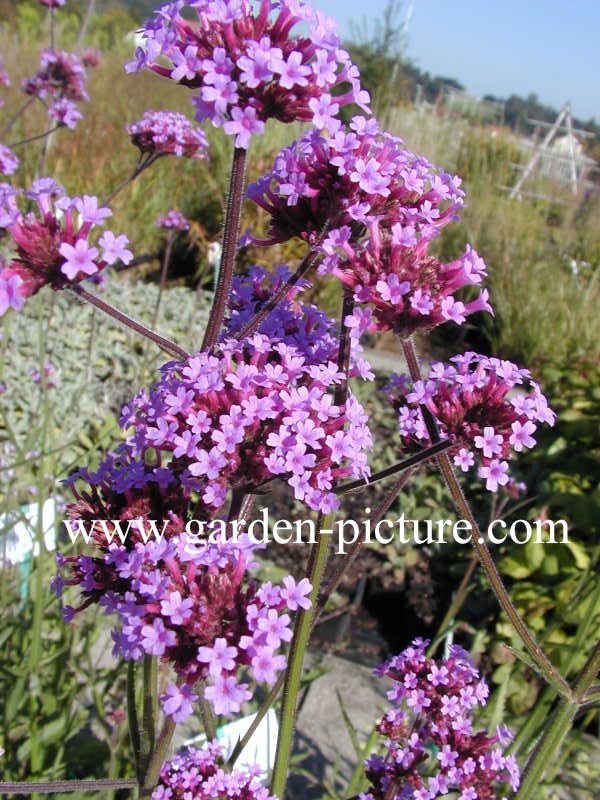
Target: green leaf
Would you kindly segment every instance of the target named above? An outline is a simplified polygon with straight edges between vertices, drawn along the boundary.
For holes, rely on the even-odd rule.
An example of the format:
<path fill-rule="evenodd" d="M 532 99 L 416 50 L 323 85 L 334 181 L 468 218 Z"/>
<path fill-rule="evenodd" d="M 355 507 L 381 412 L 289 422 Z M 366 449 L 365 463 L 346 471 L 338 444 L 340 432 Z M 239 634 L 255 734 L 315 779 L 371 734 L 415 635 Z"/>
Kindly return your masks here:
<path fill-rule="evenodd" d="M 526 578 L 531 575 L 533 570 L 524 564 L 518 561 L 514 557 L 508 556 L 499 561 L 499 569 L 508 576 L 518 580 Z"/>
<path fill-rule="evenodd" d="M 38 747 L 41 745 L 48 746 L 65 740 L 69 727 L 68 719 L 62 716 L 52 720 L 39 728 L 36 743 Z M 17 751 L 17 758 L 21 761 L 27 761 L 31 755 L 32 743 L 31 739 L 26 739 L 20 746 Z"/>
<path fill-rule="evenodd" d="M 358 734 L 356 728 L 353 724 L 348 714 L 340 691 L 336 687 L 336 694 L 338 702 L 349 737 L 356 756 L 359 760 L 361 758 L 362 750 L 358 740 Z"/>
<path fill-rule="evenodd" d="M 5 712 L 6 718 L 9 722 L 17 717 L 18 711 L 23 701 L 26 697 L 26 686 L 28 675 L 23 673 L 16 681 L 12 689 L 9 693 L 6 701 Z"/>

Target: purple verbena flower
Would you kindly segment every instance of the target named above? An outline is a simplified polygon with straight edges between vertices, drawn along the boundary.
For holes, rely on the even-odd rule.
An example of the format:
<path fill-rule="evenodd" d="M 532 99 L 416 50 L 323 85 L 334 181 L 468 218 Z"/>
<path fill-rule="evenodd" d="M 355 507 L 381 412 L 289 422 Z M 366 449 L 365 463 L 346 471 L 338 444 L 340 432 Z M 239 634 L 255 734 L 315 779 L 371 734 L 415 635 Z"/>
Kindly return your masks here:
<path fill-rule="evenodd" d="M 259 767 L 253 767 L 243 770 L 235 769 L 230 772 L 224 770 L 224 755 L 222 747 L 215 740 L 204 750 L 190 747 L 172 757 L 162 765 L 158 783 L 152 794 L 152 800 L 188 800 L 192 797 L 196 800 L 276 800 L 262 783 L 260 777 L 261 771 Z"/>
<path fill-rule="evenodd" d="M 0 144 L 0 173 L 7 175 L 12 175 L 18 168 L 20 163 L 18 158 L 9 147 L 1 143 Z"/>
<path fill-rule="evenodd" d="M 390 329 L 404 337 L 421 328 L 429 328 L 450 320 L 461 325 L 469 314 L 481 310 L 492 311 L 485 288 L 468 304 L 454 295 L 465 286 L 480 284 L 485 274 L 485 263 L 469 246 L 463 256 L 447 264 L 428 254 L 428 244 L 457 214 L 463 203 L 464 194 L 460 188 L 460 179 L 434 167 L 428 160 L 409 151 L 402 140 L 380 130 L 375 120 L 356 116 L 349 125 L 326 137 L 312 130 L 276 156 L 273 169 L 248 189 L 248 196 L 271 215 L 266 239 L 245 238 L 261 245 L 275 244 L 296 235 L 310 243 L 321 255 L 320 272 L 333 274 L 352 291 L 357 304 L 369 304 L 372 316 L 359 318 L 360 308 L 345 322 L 354 328 L 354 339 L 365 329 Z"/>
<path fill-rule="evenodd" d="M 160 110 L 156 111 L 146 111 L 139 121 L 126 125 L 126 129 L 134 145 L 139 148 L 142 154 L 155 156 L 172 155 L 193 158 L 207 158 L 207 150 L 208 144 L 204 132 L 193 125 L 185 115 L 171 111 Z"/>
<path fill-rule="evenodd" d="M 65 98 L 61 98 L 48 108 L 48 113 L 49 117 L 56 121 L 59 126 L 65 126 L 72 130 L 76 127 L 78 121 L 82 119 L 82 115 L 77 108 L 74 102 Z"/>
<path fill-rule="evenodd" d="M 323 136 L 313 129 L 276 155 L 273 169 L 248 188 L 248 197 L 268 212 L 270 218 L 267 238 L 256 242 L 263 244 L 273 244 L 297 236 L 315 244 L 321 240 L 323 230 L 328 231 L 330 247 L 342 247 L 344 241 L 356 242 L 368 222 L 385 219 L 387 227 L 397 224 L 396 239 L 403 247 L 413 247 L 421 239 L 431 240 L 449 221 L 457 218 L 457 213 L 463 204 L 464 193 L 460 188 L 460 179 L 437 168 L 426 159 L 409 151 L 403 140 L 379 129 L 376 119 L 353 117 L 348 128 L 340 128 L 333 136 Z"/>
<path fill-rule="evenodd" d="M 90 47 L 84 47 L 81 53 L 81 59 L 83 66 L 87 68 L 91 68 L 95 67 L 99 65 L 102 59 L 102 52 L 96 48 Z"/>
<path fill-rule="evenodd" d="M 473 732 L 471 718 L 474 707 L 485 702 L 487 686 L 465 652 L 458 647 L 439 662 L 425 656 L 426 640 L 415 640 L 410 647 L 376 669 L 376 675 L 388 677 L 394 682 L 394 689 L 387 693 L 393 705 L 376 727 L 378 732 L 385 737 L 386 757 L 372 756 L 366 761 L 366 773 L 371 785 L 366 796 L 374 800 L 383 800 L 388 797 L 390 787 L 395 787 L 394 798 L 430 800 L 456 793 L 464 800 L 494 800 L 508 783 L 516 793 L 519 785 L 519 771 L 513 757 L 504 755 L 500 746 L 507 744 L 506 737 L 490 736 L 485 731 Z M 436 753 L 435 762 L 431 761 L 431 751 Z"/>
<path fill-rule="evenodd" d="M 307 363 L 315 366 L 335 363 L 337 359 L 338 338 L 335 322 L 315 305 L 302 302 L 298 297 L 299 292 L 311 287 L 310 281 L 304 280 L 296 283 L 259 326 L 258 330 L 261 334 L 286 342 L 299 350 Z M 273 272 L 253 264 L 244 275 L 235 276 L 228 304 L 229 313 L 224 326 L 226 336 L 236 336 L 290 277 L 291 273 L 287 265 L 278 265 Z M 365 380 L 372 380 L 374 376 L 368 363 L 360 357 L 361 347 L 353 338 L 350 368 L 350 375 L 359 375 Z M 318 424 L 311 428 L 311 420 L 298 422 L 298 441 L 310 444 L 324 436 Z M 266 397 L 256 400 L 266 414 Z M 322 402 L 328 402 L 331 398 L 325 394 Z M 282 367 L 271 367 L 280 371 Z"/>
<path fill-rule="evenodd" d="M 40 58 L 40 69 L 33 78 L 24 80 L 22 86 L 23 90 L 27 95 L 36 96 L 43 100 L 50 99 L 56 100 L 65 99 L 76 102 L 89 100 L 86 89 L 87 76 L 80 59 L 76 54 L 54 49 L 46 49 L 41 51 Z"/>
<path fill-rule="evenodd" d="M 424 405 L 437 422 L 441 437 L 454 443 L 449 453 L 456 465 L 466 472 L 477 465 L 479 476 L 485 479 L 487 490 L 497 491 L 500 486 L 515 490 L 516 485 L 509 474 L 509 463 L 521 449 L 535 446 L 534 434 L 538 423 L 554 424 L 555 417 L 537 383 L 531 379 L 529 372 L 508 361 L 470 352 L 451 358 L 448 364 L 438 362 L 431 365 L 427 382 L 412 382 L 405 376 L 393 375 L 387 390 L 398 413 L 400 434 L 403 447 L 410 451 L 430 444 L 430 438 L 421 410 Z"/>
<path fill-rule="evenodd" d="M 158 217 L 155 222 L 156 226 L 167 229 L 180 230 L 185 231 L 190 229 L 190 224 L 189 222 L 182 213 L 175 209 L 171 209 L 165 214 Z"/>
<path fill-rule="evenodd" d="M 4 314 L 9 307 L 17 311 L 20 311 L 25 301 L 25 297 L 20 293 L 19 288 L 22 283 L 22 279 L 16 274 L 5 276 L 0 270 L 0 316 Z"/>
<path fill-rule="evenodd" d="M 310 121 L 333 132 L 340 126 L 336 114 L 343 105 L 355 102 L 368 111 L 369 96 L 360 86 L 358 72 L 347 52 L 340 48 L 334 25 L 302 0 L 261 0 L 256 4 L 243 0 L 224 2 L 220 0 L 191 0 L 185 4 L 179 0 L 164 5 L 144 27 L 144 43 L 136 52 L 136 59 L 126 66 L 129 71 L 148 67 L 157 73 L 200 91 L 193 99 L 199 121 L 209 120 L 235 137 L 235 147 L 247 149 L 252 135 L 261 132 L 267 119 L 274 118 L 283 122 Z M 185 10 L 195 12 L 194 21 L 179 14 Z"/>
<path fill-rule="evenodd" d="M 9 243 L 13 248 L 13 255 L 0 270 L 0 277 L 6 287 L 13 278 L 20 278 L 20 283 L 10 282 L 13 302 L 9 303 L 16 308 L 15 288 L 24 299 L 36 294 L 46 283 L 56 290 L 98 274 L 119 258 L 127 264 L 133 256 L 126 248 L 128 241 L 125 235 L 115 236 L 111 231 L 105 231 L 98 241 L 93 241 L 95 226 L 104 225 L 104 219 L 112 213 L 108 208 L 99 208 L 96 197 L 86 195 L 82 198 L 70 198 L 56 182 L 48 177 L 35 181 L 31 190 L 23 192 L 13 190 L 5 184 L 0 184 L 0 229 L 5 231 Z M 23 212 L 16 201 L 21 194 L 32 207 Z"/>
<path fill-rule="evenodd" d="M 202 513 L 192 490 L 183 485 L 175 467 L 168 482 L 156 476 L 156 463 L 145 465 L 128 457 L 126 448 L 118 455 L 107 455 L 95 474 L 82 470 L 69 480 L 75 500 L 67 509 L 72 531 L 82 525 L 88 540 L 95 544 L 95 555 L 60 557 L 61 577 L 52 584 L 58 593 L 70 586 L 80 586 L 81 604 L 69 610 L 69 619 L 94 602 L 118 616 L 119 624 L 113 635 L 116 654 L 130 660 L 139 660 L 146 652 L 171 663 L 179 679 L 177 688 L 169 687 L 162 699 L 164 712 L 181 722 L 191 711 L 190 693 L 199 679 L 206 683 L 204 695 L 218 714 L 235 713 L 250 696 L 248 685 L 241 680 L 242 673 L 258 682 L 274 683 L 286 663 L 280 644 L 291 639 L 291 616 L 284 612 L 306 606 L 311 587 L 306 579 L 297 586 L 290 577 L 282 587 L 267 585 L 263 588 L 248 576 L 253 551 L 258 546 L 245 535 L 234 538 L 219 535 L 215 540 L 198 542 L 184 534 L 189 516 Z M 157 455 L 159 464 L 169 462 Z"/>

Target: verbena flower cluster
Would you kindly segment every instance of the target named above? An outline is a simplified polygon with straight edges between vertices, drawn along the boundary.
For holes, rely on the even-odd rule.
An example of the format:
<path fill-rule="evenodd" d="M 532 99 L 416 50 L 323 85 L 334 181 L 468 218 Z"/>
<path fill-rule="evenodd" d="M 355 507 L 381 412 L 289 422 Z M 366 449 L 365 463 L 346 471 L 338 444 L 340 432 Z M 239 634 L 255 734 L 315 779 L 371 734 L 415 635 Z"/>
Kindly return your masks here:
<path fill-rule="evenodd" d="M 208 144 L 204 132 L 193 125 L 185 115 L 175 112 L 161 110 L 159 111 L 146 111 L 139 121 L 126 125 L 126 129 L 131 138 L 133 144 L 140 149 L 141 154 L 183 156 L 191 158 L 206 158 Z"/>
<path fill-rule="evenodd" d="M 166 229 L 170 229 L 186 231 L 191 227 L 189 222 L 182 213 L 175 209 L 171 209 L 165 214 L 158 217 L 155 223 L 157 227 L 161 227 Z"/>
<path fill-rule="evenodd" d="M 464 201 L 459 178 L 433 166 L 428 160 L 411 152 L 402 139 L 380 130 L 376 119 L 357 116 L 352 119 L 348 127 L 340 128 L 334 136 L 323 137 L 318 130 L 310 130 L 289 146 L 281 150 L 275 158 L 273 169 L 248 187 L 247 196 L 270 214 L 268 238 L 256 243 L 273 244 L 298 236 L 312 244 L 320 243 L 323 231 L 332 232 L 349 226 L 352 243 L 361 236 L 367 223 L 383 219 L 389 224 L 399 223 L 404 230 L 403 238 L 407 246 L 415 245 L 420 239 L 430 240 L 435 237 L 444 225 L 455 218 Z"/>
<path fill-rule="evenodd" d="M 257 330 L 268 337 L 284 341 L 298 349 L 311 365 L 336 361 L 338 355 L 339 337 L 335 322 L 315 305 L 302 302 L 296 295 L 312 286 L 308 280 L 301 280 L 289 289 L 287 294 L 265 318 Z M 237 336 L 244 328 L 291 276 L 291 270 L 285 265 L 279 265 L 271 272 L 261 266 L 253 265 L 248 268 L 246 274 L 235 276 L 228 304 L 229 313 L 224 325 L 224 336 Z M 367 361 L 357 355 L 362 349 L 357 341 L 353 341 L 349 375 L 354 376 L 358 375 L 365 380 L 373 380 L 374 376 Z"/>
<path fill-rule="evenodd" d="M 31 78 L 25 79 L 22 83 L 22 89 L 25 94 L 40 98 L 48 108 L 48 115 L 59 125 L 63 125 L 73 129 L 81 116 L 75 104 L 79 102 L 89 100 L 86 87 L 87 83 L 87 76 L 85 68 L 80 58 L 76 54 L 51 48 L 40 51 L 40 70 Z"/>
<path fill-rule="evenodd" d="M 276 800 L 261 783 L 261 767 L 226 772 L 223 768 L 223 749 L 213 740 L 204 751 L 190 747 L 165 762 L 161 768 L 159 782 L 152 795 L 152 800 L 227 800 Z"/>
<path fill-rule="evenodd" d="M 509 782 L 513 791 L 517 791 L 519 784 L 519 771 L 514 756 L 504 756 L 501 744 L 506 744 L 510 734 L 501 729 L 495 737 L 483 731 L 474 732 L 472 718 L 475 707 L 484 705 L 490 691 L 466 652 L 459 646 L 451 645 L 449 655 L 438 661 L 425 656 L 426 641 L 417 638 L 410 646 L 377 669 L 375 674 L 393 679 L 395 686 L 387 693 L 392 706 L 377 726 L 377 731 L 385 737 L 386 753 L 384 757 L 373 756 L 366 762 L 366 773 L 371 785 L 368 791 L 360 795 L 362 800 L 433 800 L 457 791 L 459 800 L 493 800 L 499 797 L 500 786 Z"/>
<path fill-rule="evenodd" d="M 400 434 L 403 446 L 409 450 L 418 450 L 430 443 L 430 437 L 420 407 L 426 407 L 438 424 L 441 438 L 450 439 L 455 445 L 450 451 L 455 464 L 465 472 L 478 465 L 478 475 L 486 480 L 486 488 L 491 491 L 510 484 L 509 461 L 524 448 L 532 448 L 536 443 L 533 436 L 539 423 L 554 424 L 555 417 L 537 383 L 531 379 L 530 372 L 509 361 L 468 352 L 450 359 L 450 363 L 438 362 L 431 364 L 428 378 L 412 383 L 407 376 L 393 375 L 387 390 L 398 413 Z"/>
<path fill-rule="evenodd" d="M 360 306 L 345 320 L 345 324 L 354 329 L 355 335 L 365 330 L 390 330 L 405 338 L 419 329 L 427 330 L 447 321 L 452 321 L 460 325 L 466 321 L 467 316 L 477 311 L 493 313 L 487 289 L 481 289 L 476 299 L 465 303 L 454 294 L 466 286 L 478 285 L 486 273 L 484 261 L 468 245 L 464 255 L 452 262 L 446 264 L 427 253 L 428 241 L 422 240 L 414 246 L 406 245 L 403 239 L 404 228 L 398 223 L 390 229 L 375 222 L 368 224 L 368 236 L 354 247 L 349 243 L 349 228 L 331 233 L 322 245 L 329 254 L 321 266 L 321 272 L 329 272 L 353 290 L 355 300 L 361 304 L 368 304 L 366 309 Z"/>
<path fill-rule="evenodd" d="M 80 59 L 76 54 L 61 50 L 49 48 L 41 51 L 40 56 L 40 70 L 31 78 L 25 79 L 22 83 L 22 88 L 25 94 L 51 100 L 67 99 L 76 102 L 89 100 L 86 88 L 87 76 L 85 69 Z"/>
<path fill-rule="evenodd" d="M 185 3 L 179 1 L 165 4 L 144 27 L 144 44 L 136 52 L 136 61 L 127 66 L 130 71 L 147 67 L 178 82 L 200 90 L 193 100 L 198 121 L 208 120 L 235 138 L 236 148 L 248 148 L 252 134 L 263 132 L 266 119 L 274 118 L 283 122 L 310 121 L 318 128 L 327 128 L 333 133 L 339 125 L 336 115 L 344 104 L 355 103 L 368 110 L 369 95 L 360 86 L 358 70 L 340 46 L 335 24 L 301 0 L 262 0 L 254 5 L 248 0 L 197 0 Z M 195 12 L 198 20 L 185 19 L 180 14 L 185 9 Z M 293 32 L 297 25 L 300 30 L 296 36 Z"/>
<path fill-rule="evenodd" d="M 124 411 L 121 425 L 135 427 L 125 446 L 132 462 L 159 458 L 159 466 L 168 466 L 169 474 L 186 489 L 197 492 L 209 515 L 222 507 L 229 489 L 256 487 L 279 476 L 294 488 L 295 497 L 314 509 L 326 512 L 338 507 L 339 501 L 332 489 L 335 482 L 347 476 L 364 477 L 368 474 L 366 451 L 372 445 L 366 414 L 351 392 L 343 406 L 337 405 L 332 393 L 342 376 L 334 361 L 314 363 L 297 347 L 257 333 L 247 340 L 221 342 L 219 355 L 199 352 L 183 364 L 171 363 L 163 367 L 161 380 L 147 393 L 142 391 Z M 118 479 L 134 485 L 138 479 L 133 471 L 131 476 L 120 475 Z"/>
<path fill-rule="evenodd" d="M 81 52 L 81 59 L 83 66 L 87 68 L 91 68 L 95 67 L 99 65 L 102 59 L 102 52 L 98 49 L 91 47 L 84 47 Z"/>
<path fill-rule="evenodd" d="M 162 710 L 176 722 L 182 722 L 192 711 L 192 703 L 199 700 L 193 689 L 200 680 L 204 682 L 203 695 L 218 715 L 235 714 L 252 695 L 247 684 L 240 679 L 241 669 L 245 678 L 272 685 L 287 663 L 280 646 L 292 638 L 290 611 L 310 607 L 309 593 L 312 587 L 306 578 L 298 583 L 288 575 L 279 587 L 267 582 L 259 586 L 247 573 L 254 565 L 251 554 L 257 546 L 244 533 L 229 540 L 225 534 L 216 541 L 191 543 L 183 529 L 182 500 L 175 497 L 172 509 L 150 502 L 151 491 L 127 490 L 120 498 L 106 479 L 106 464 L 97 474 L 79 474 L 72 483 L 78 501 L 69 508 L 71 518 L 87 522 L 100 555 L 57 557 L 58 565 L 66 575 L 58 574 L 52 584 L 59 597 L 65 586 L 80 586 L 83 599 L 78 608 L 68 606 L 63 610 L 67 621 L 95 601 L 119 617 L 120 625 L 113 633 L 115 655 L 135 661 L 147 654 L 171 663 L 178 677 L 178 684 L 169 684 L 161 698 Z M 131 527 L 124 543 L 109 543 L 111 531 L 93 520 L 108 513 L 139 522 Z M 146 511 L 152 506 L 164 515 L 154 519 L 171 524 L 171 534 L 158 541 L 149 540 L 148 517 L 131 515 Z M 76 483 L 83 478 L 88 488 L 80 493 Z"/>
<path fill-rule="evenodd" d="M 67 127 L 72 130 L 76 127 L 78 121 L 82 119 L 82 115 L 73 102 L 69 101 L 65 97 L 56 101 L 48 110 L 48 116 L 58 124 L 56 125 Z"/>
<path fill-rule="evenodd" d="M 0 230 L 4 230 L 14 251 L 0 271 L 0 291 L 10 298 L 9 304 L 18 311 L 22 305 L 22 299 L 31 297 L 47 284 L 57 290 L 95 275 L 117 260 L 129 263 L 133 256 L 127 248 L 128 240 L 125 235 L 116 235 L 108 229 L 97 238 L 95 229 L 104 224 L 106 218 L 112 215 L 110 209 L 99 206 L 97 197 L 87 195 L 72 198 L 51 178 L 41 178 L 33 183 L 31 190 L 19 192 L 7 184 L 0 184 Z M 27 210 L 22 211 L 17 201 L 20 196 Z"/>
<path fill-rule="evenodd" d="M 18 168 L 20 163 L 18 158 L 12 150 L 7 146 L 1 143 L 0 144 L 0 173 L 7 175 L 12 175 Z"/>
<path fill-rule="evenodd" d="M 461 324 L 469 314 L 479 310 L 492 311 L 486 290 L 481 290 L 477 299 L 465 304 L 454 295 L 465 286 L 479 284 L 486 273 L 483 261 L 469 246 L 461 258 L 446 264 L 427 253 L 428 244 L 448 222 L 456 218 L 463 201 L 460 179 L 434 167 L 429 161 L 409 151 L 402 140 L 380 130 L 375 120 L 355 117 L 348 128 L 326 138 L 315 131 L 309 132 L 276 157 L 273 170 L 249 188 L 247 195 L 270 214 L 268 239 L 254 241 L 260 244 L 275 244 L 296 235 L 323 252 L 319 272 L 333 274 L 352 289 L 356 302 L 369 305 L 366 310 L 360 306 L 347 322 L 357 336 L 365 329 L 388 329 L 406 337 L 419 328 L 429 328 L 449 320 Z"/>

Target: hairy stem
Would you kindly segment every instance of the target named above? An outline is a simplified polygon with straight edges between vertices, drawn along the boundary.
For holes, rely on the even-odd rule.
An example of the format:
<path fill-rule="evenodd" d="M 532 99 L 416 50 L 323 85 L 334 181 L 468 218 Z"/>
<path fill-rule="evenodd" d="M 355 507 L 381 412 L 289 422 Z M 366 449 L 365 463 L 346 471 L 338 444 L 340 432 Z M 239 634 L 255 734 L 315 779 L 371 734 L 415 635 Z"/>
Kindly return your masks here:
<path fill-rule="evenodd" d="M 136 662 L 132 661 L 128 661 L 127 668 L 126 701 L 129 732 L 135 761 L 136 773 L 140 782 L 142 778 L 140 766 L 140 737 L 139 724 L 136 703 L 135 678 L 136 668 Z"/>
<path fill-rule="evenodd" d="M 94 306 L 123 325 L 133 330 L 137 333 L 153 342 L 160 348 L 179 360 L 185 360 L 189 357 L 188 353 L 173 342 L 161 336 L 117 309 L 106 302 L 97 296 L 89 292 L 80 285 L 77 285 L 68 287 L 70 291 L 83 300 Z"/>
<path fill-rule="evenodd" d="M 107 205 L 124 189 L 129 185 L 143 172 L 148 168 L 160 157 L 165 154 L 157 153 L 149 155 L 144 161 L 141 153 L 138 160 L 138 161 L 130 176 L 125 179 L 111 192 L 102 200 L 101 205 L 103 206 Z"/>
<path fill-rule="evenodd" d="M 299 283 L 302 278 L 306 276 L 314 264 L 319 254 L 317 250 L 311 250 L 305 257 L 295 272 L 279 288 L 260 311 L 248 322 L 236 336 L 237 339 L 242 339 L 251 335 L 256 332 L 262 323 L 288 293 Z"/>
<path fill-rule="evenodd" d="M 34 101 L 37 97 L 33 94 L 15 113 L 8 121 L 0 130 L 0 135 L 4 136 L 14 125 L 20 117 Z"/>
<path fill-rule="evenodd" d="M 325 590 L 319 595 L 319 605 L 313 621 L 313 628 L 318 622 L 322 614 L 328 600 L 338 586 L 343 576 L 354 562 L 360 551 L 363 542 L 360 538 L 355 542 L 353 542 L 347 556 L 340 567 L 335 571 Z M 393 502 L 396 498 L 407 482 L 412 474 L 413 470 L 407 468 L 398 478 L 390 491 L 382 501 L 376 510 L 374 515 L 370 522 L 371 526 L 377 525 L 381 521 Z"/>
<path fill-rule="evenodd" d="M 48 794 L 78 792 L 93 792 L 105 789 L 136 789 L 137 781 L 133 779 L 102 779 L 32 782 L 0 782 L 0 795 L 4 796 L 10 794 L 29 795 L 33 793 Z"/>
<path fill-rule="evenodd" d="M 221 260 L 216 290 L 201 350 L 208 350 L 216 343 L 225 314 L 232 283 L 235 256 L 239 231 L 244 182 L 247 151 L 242 148 L 235 148 L 233 158 L 223 235 Z"/>
<path fill-rule="evenodd" d="M 351 491 L 369 486 L 390 476 L 419 465 L 433 458 L 453 446 L 449 440 L 441 440 L 435 444 L 399 462 L 370 475 L 368 479 L 359 479 L 339 486 L 334 489 L 335 493 L 340 494 L 344 494 Z"/>
<path fill-rule="evenodd" d="M 151 797 L 153 791 L 158 781 L 161 766 L 165 759 L 176 727 L 175 723 L 170 717 L 166 717 L 155 749 L 153 753 L 144 777 L 140 792 L 140 800 L 145 800 Z"/>
<path fill-rule="evenodd" d="M 48 136 L 56 131 L 62 126 L 57 125 L 41 133 L 22 140 L 17 141 L 8 145 L 10 148 L 14 148 L 18 146 L 28 144 L 28 143 L 42 139 Z"/>

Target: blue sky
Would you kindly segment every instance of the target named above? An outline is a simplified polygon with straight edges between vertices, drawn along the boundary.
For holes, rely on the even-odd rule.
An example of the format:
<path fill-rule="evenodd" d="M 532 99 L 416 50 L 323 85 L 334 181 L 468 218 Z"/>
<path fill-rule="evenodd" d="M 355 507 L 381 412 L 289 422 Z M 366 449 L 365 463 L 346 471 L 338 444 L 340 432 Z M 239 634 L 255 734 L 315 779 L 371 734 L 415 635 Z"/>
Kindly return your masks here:
<path fill-rule="evenodd" d="M 524 96 L 535 92 L 541 101 L 559 109 L 568 99 L 572 102 L 573 115 L 586 120 L 594 116 L 600 123 L 600 0 L 501 0 L 412 0 L 413 9 L 408 32 L 407 55 L 421 68 L 433 74 L 456 78 L 472 93 L 478 95 L 489 93 L 504 97 L 513 92 Z M 368 19 L 380 19 L 387 0 L 312 0 L 315 6 L 336 19 L 342 35 L 349 34 L 352 21 L 359 26 Z M 404 0 L 401 13 L 403 19 L 411 0 Z"/>

